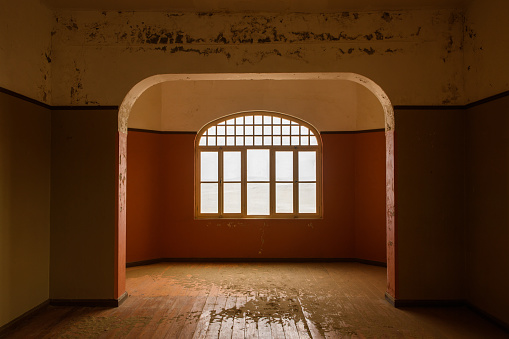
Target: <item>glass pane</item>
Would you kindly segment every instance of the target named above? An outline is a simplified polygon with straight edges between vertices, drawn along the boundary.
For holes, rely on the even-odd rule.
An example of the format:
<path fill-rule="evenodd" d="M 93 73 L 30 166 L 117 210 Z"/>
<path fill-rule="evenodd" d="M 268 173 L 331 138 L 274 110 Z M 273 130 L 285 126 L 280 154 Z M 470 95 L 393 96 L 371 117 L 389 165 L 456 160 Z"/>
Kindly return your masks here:
<path fill-rule="evenodd" d="M 253 116 L 246 116 L 244 117 L 245 119 L 245 123 L 246 125 L 251 124 L 253 124 Z"/>
<path fill-rule="evenodd" d="M 210 137 L 209 135 L 208 140 L 208 145 L 211 146 L 215 146 L 216 144 L 216 137 Z"/>
<path fill-rule="evenodd" d="M 235 137 L 227 137 L 227 146 L 234 146 L 235 144 Z"/>
<path fill-rule="evenodd" d="M 299 213 L 316 213 L 316 183 L 299 183 Z"/>
<path fill-rule="evenodd" d="M 262 138 L 261 136 L 259 137 L 255 137 L 255 143 L 253 143 L 257 146 L 263 145 L 262 144 Z"/>
<path fill-rule="evenodd" d="M 226 124 L 229 125 L 234 125 L 234 123 L 235 119 L 230 119 L 226 121 Z"/>
<path fill-rule="evenodd" d="M 199 146 L 206 146 L 206 137 L 201 137 L 200 139 Z"/>
<path fill-rule="evenodd" d="M 248 135 L 253 135 L 253 126 L 245 126 L 245 134 Z"/>
<path fill-rule="evenodd" d="M 244 144 L 244 137 L 241 136 L 239 137 L 240 136 L 236 137 L 236 145 L 239 146 L 243 146 Z"/>
<path fill-rule="evenodd" d="M 276 181 L 293 181 L 293 151 L 279 151 L 275 153 L 276 169 Z"/>
<path fill-rule="evenodd" d="M 218 126 L 217 129 L 217 134 L 220 135 L 225 135 L 225 126 Z"/>
<path fill-rule="evenodd" d="M 282 145 L 290 145 L 290 137 L 286 136 L 283 136 L 282 139 Z"/>
<path fill-rule="evenodd" d="M 298 123 L 294 121 L 291 121 L 291 124 L 294 125 L 298 125 Z"/>
<path fill-rule="evenodd" d="M 309 137 L 307 136 L 301 136 L 301 145 L 307 146 L 308 144 L 309 146 Z"/>
<path fill-rule="evenodd" d="M 218 213 L 218 183 L 202 183 L 201 186 L 200 198 L 201 196 L 200 205 L 200 213 Z"/>
<path fill-rule="evenodd" d="M 281 118 L 277 117 L 273 117 L 273 124 L 280 124 L 281 122 Z"/>
<path fill-rule="evenodd" d="M 218 137 L 217 140 L 217 145 L 220 146 L 224 146 L 226 141 L 224 136 L 220 136 L 222 137 Z"/>
<path fill-rule="evenodd" d="M 262 135 L 262 126 L 255 126 L 255 135 Z"/>
<path fill-rule="evenodd" d="M 273 126 L 273 135 L 281 135 L 281 126 Z"/>
<path fill-rule="evenodd" d="M 223 177 L 224 181 L 241 181 L 241 152 L 236 151 L 234 152 L 223 152 Z"/>
<path fill-rule="evenodd" d="M 282 119 L 282 123 L 283 125 L 288 124 L 290 124 L 290 121 L 286 119 Z"/>
<path fill-rule="evenodd" d="M 244 126 L 236 126 L 236 135 L 244 135 Z"/>
<path fill-rule="evenodd" d="M 241 125 L 244 124 L 244 117 L 239 117 L 237 118 L 236 119 L 236 123 L 237 125 Z"/>
<path fill-rule="evenodd" d="M 272 124 L 272 117 L 270 116 L 264 116 L 264 124 L 265 124 L 269 125 Z"/>
<path fill-rule="evenodd" d="M 255 124 L 262 124 L 262 116 L 254 116 L 254 120 Z"/>
<path fill-rule="evenodd" d="M 247 183 L 247 215 L 270 215 L 270 183 Z"/>
<path fill-rule="evenodd" d="M 218 181 L 218 152 L 201 152 L 200 157 L 201 181 Z"/>
<path fill-rule="evenodd" d="M 282 134 L 285 135 L 289 135 L 290 133 L 290 126 L 282 126 Z"/>
<path fill-rule="evenodd" d="M 247 149 L 247 181 L 269 181 L 270 171 L 270 151 L 267 149 L 261 149 L 251 150 Z"/>
<path fill-rule="evenodd" d="M 264 135 L 272 135 L 272 126 L 264 126 Z"/>
<path fill-rule="evenodd" d="M 292 136 L 291 139 L 291 145 L 299 145 L 299 136 Z"/>
<path fill-rule="evenodd" d="M 299 166 L 298 170 L 299 174 L 299 181 L 316 181 L 316 151 L 300 151 L 298 157 L 298 162 Z"/>
<path fill-rule="evenodd" d="M 293 213 L 293 183 L 276 183 L 276 213 Z"/>
<path fill-rule="evenodd" d="M 273 145 L 276 146 L 280 146 L 281 144 L 281 137 L 279 136 L 274 136 L 273 139 Z"/>
<path fill-rule="evenodd" d="M 235 133 L 235 126 L 227 126 L 227 135 L 234 135 Z"/>
<path fill-rule="evenodd" d="M 251 136 L 247 136 L 249 137 L 245 137 L 245 145 L 248 146 L 252 146 L 253 144 L 253 137 Z"/>
<path fill-rule="evenodd" d="M 308 135 L 309 129 L 307 127 L 303 126 L 301 126 L 301 135 Z"/>
<path fill-rule="evenodd" d="M 311 136 L 313 137 L 310 137 L 310 145 L 314 145 L 312 146 L 318 145 L 317 140 L 315 136 Z"/>
<path fill-rule="evenodd" d="M 269 147 L 272 143 L 272 137 L 270 136 L 266 136 L 262 137 L 264 138 L 264 145 L 269 145 Z"/>
<path fill-rule="evenodd" d="M 218 125 L 225 125 L 225 121 L 221 121 L 223 122 L 218 123 Z"/>
<path fill-rule="evenodd" d="M 241 183 L 225 183 L 224 186 L 223 196 L 224 198 L 224 203 L 223 207 L 224 213 L 241 213 Z"/>
<path fill-rule="evenodd" d="M 208 131 L 208 135 L 216 135 L 216 128 L 217 127 L 213 126 L 209 128 Z"/>
<path fill-rule="evenodd" d="M 297 126 L 293 125 L 292 127 L 291 125 L 291 134 L 294 135 L 299 135 L 300 131 L 300 130 L 299 126 Z"/>

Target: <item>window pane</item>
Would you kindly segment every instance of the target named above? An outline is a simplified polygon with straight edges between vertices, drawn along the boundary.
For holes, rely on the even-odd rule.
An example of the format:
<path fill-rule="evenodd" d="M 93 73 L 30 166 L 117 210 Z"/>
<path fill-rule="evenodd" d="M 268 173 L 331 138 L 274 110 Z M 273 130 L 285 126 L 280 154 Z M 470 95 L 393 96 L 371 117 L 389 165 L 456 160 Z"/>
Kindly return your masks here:
<path fill-rule="evenodd" d="M 236 126 L 236 135 L 244 135 L 244 126 Z"/>
<path fill-rule="evenodd" d="M 235 133 L 235 126 L 227 126 L 227 135 L 234 135 Z"/>
<path fill-rule="evenodd" d="M 244 117 L 239 117 L 237 118 L 236 119 L 236 123 L 237 125 L 241 125 L 244 124 Z"/>
<path fill-rule="evenodd" d="M 272 143 L 272 137 L 270 136 L 266 136 L 262 137 L 264 138 L 264 145 L 269 145 L 269 147 Z"/>
<path fill-rule="evenodd" d="M 308 135 L 309 131 L 309 129 L 307 127 L 303 126 L 301 126 L 301 135 Z"/>
<path fill-rule="evenodd" d="M 262 124 L 262 116 L 254 116 L 254 120 L 255 124 Z"/>
<path fill-rule="evenodd" d="M 253 144 L 253 137 L 251 136 L 247 137 L 245 137 L 245 145 L 248 146 L 252 146 Z"/>
<path fill-rule="evenodd" d="M 267 149 L 255 150 L 251 150 L 247 149 L 247 181 L 269 181 L 270 167 L 269 165 L 270 161 L 270 151 Z"/>
<path fill-rule="evenodd" d="M 282 145 L 290 145 L 290 137 L 286 136 L 283 136 L 282 139 Z"/>
<path fill-rule="evenodd" d="M 299 177 L 299 181 L 316 181 L 316 151 L 304 151 L 299 153 L 298 158 L 299 169 L 298 167 Z"/>
<path fill-rule="evenodd" d="M 203 135 L 200 139 L 199 146 L 206 146 L 206 137 L 203 137 Z"/>
<path fill-rule="evenodd" d="M 281 135 L 281 126 L 273 126 L 273 135 Z"/>
<path fill-rule="evenodd" d="M 224 189 L 223 193 L 224 199 L 224 206 L 223 204 L 224 213 L 241 213 L 241 183 L 224 183 Z"/>
<path fill-rule="evenodd" d="M 276 183 L 276 213 L 293 213 L 293 183 Z"/>
<path fill-rule="evenodd" d="M 264 126 L 264 135 L 272 135 L 272 126 Z"/>
<path fill-rule="evenodd" d="M 317 146 L 315 145 L 319 145 L 318 144 L 317 140 L 315 136 L 311 136 L 313 137 L 310 137 L 310 145 Z"/>
<path fill-rule="evenodd" d="M 293 181 L 293 151 L 279 151 L 275 153 L 276 169 L 276 181 Z"/>
<path fill-rule="evenodd" d="M 220 135 L 225 135 L 225 126 L 218 126 L 217 129 L 217 134 Z"/>
<path fill-rule="evenodd" d="M 291 139 L 291 145 L 299 145 L 299 137 L 297 136 L 292 136 Z"/>
<path fill-rule="evenodd" d="M 240 136 L 237 136 L 236 139 L 236 145 L 239 146 L 243 146 L 244 144 L 244 137 Z"/>
<path fill-rule="evenodd" d="M 253 126 L 245 126 L 245 134 L 248 135 L 253 135 Z"/>
<path fill-rule="evenodd" d="M 218 181 L 218 152 L 201 152 L 200 164 L 201 172 L 201 181 Z"/>
<path fill-rule="evenodd" d="M 290 133 L 290 126 L 282 126 L 282 134 L 285 135 L 289 135 Z"/>
<path fill-rule="evenodd" d="M 245 124 L 253 124 L 253 116 L 246 116 L 244 117 L 245 119 Z"/>
<path fill-rule="evenodd" d="M 268 125 L 272 124 L 272 117 L 270 116 L 264 116 L 264 124 Z"/>
<path fill-rule="evenodd" d="M 288 124 L 290 124 L 290 121 L 286 119 L 282 119 L 282 123 L 283 125 Z"/>
<path fill-rule="evenodd" d="M 299 135 L 300 130 L 299 127 L 300 126 L 296 126 L 294 125 L 292 126 L 291 127 L 291 134 L 294 135 Z"/>
<path fill-rule="evenodd" d="M 253 143 L 257 146 L 263 145 L 262 144 L 262 138 L 260 135 L 259 137 L 255 137 L 255 143 Z"/>
<path fill-rule="evenodd" d="M 247 215 L 270 215 L 270 183 L 247 183 Z"/>
<path fill-rule="evenodd" d="M 301 136 L 301 145 L 308 146 L 309 144 L 309 137 L 307 136 Z"/>
<path fill-rule="evenodd" d="M 223 136 L 219 136 L 221 137 L 217 137 L 217 145 L 220 146 L 224 146 L 225 144 L 225 137 Z"/>
<path fill-rule="evenodd" d="M 316 213 L 316 183 L 299 183 L 299 213 Z"/>
<path fill-rule="evenodd" d="M 210 137 L 209 135 L 208 140 L 208 145 L 211 146 L 215 146 L 216 144 L 216 137 Z"/>
<path fill-rule="evenodd" d="M 235 137 L 227 137 L 227 146 L 234 146 L 235 144 Z"/>
<path fill-rule="evenodd" d="M 235 151 L 237 152 L 223 152 L 223 177 L 224 181 L 241 181 L 241 152 Z"/>
<path fill-rule="evenodd" d="M 235 119 L 230 119 L 226 121 L 226 124 L 229 125 L 234 125 L 234 123 Z"/>
<path fill-rule="evenodd" d="M 255 135 L 262 135 L 262 126 L 255 126 Z"/>
<path fill-rule="evenodd" d="M 273 117 L 273 124 L 280 124 L 281 122 L 281 118 L 277 117 Z"/>
<path fill-rule="evenodd" d="M 200 211 L 202 213 L 218 213 L 218 183 L 201 183 L 201 189 L 200 196 L 201 194 Z"/>
<path fill-rule="evenodd" d="M 209 128 L 208 131 L 208 135 L 216 135 L 216 128 L 217 127 L 213 126 Z"/>
<path fill-rule="evenodd" d="M 274 136 L 273 139 L 273 145 L 276 146 L 280 146 L 281 144 L 281 137 L 279 136 Z"/>

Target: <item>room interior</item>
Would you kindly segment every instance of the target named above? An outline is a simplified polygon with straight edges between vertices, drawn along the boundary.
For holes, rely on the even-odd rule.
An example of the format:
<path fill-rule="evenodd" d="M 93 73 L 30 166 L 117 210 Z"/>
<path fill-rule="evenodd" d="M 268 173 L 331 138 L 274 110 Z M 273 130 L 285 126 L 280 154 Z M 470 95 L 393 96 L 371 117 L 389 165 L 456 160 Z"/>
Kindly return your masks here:
<path fill-rule="evenodd" d="M 509 201 L 508 79 L 509 29 L 505 20 L 509 5 L 503 0 L 484 2 L 479 0 L 361 1 L 323 2 L 296 1 L 246 1 L 142 2 L 33 0 L 1 3 L 0 62 L 0 198 L 0 327 L 5 328 L 48 305 L 115 306 L 125 300 L 125 266 L 164 260 L 230 259 L 259 260 L 351 260 L 388 266 L 388 301 L 398 306 L 465 305 L 507 329 L 509 321 L 508 267 Z M 324 213 L 321 220 L 194 220 L 194 140 L 197 131 L 210 120 L 232 113 L 259 109 L 290 114 L 314 124 L 320 132 L 324 147 Z M 357 80 L 327 80 L 327 76 L 357 76 Z M 387 192 L 394 193 L 395 209 L 391 209 Z M 177 184 L 167 180 L 168 175 L 181 177 Z M 174 166 L 176 157 L 185 159 L 182 166 Z M 374 94 L 371 82 L 383 91 Z M 315 80 L 298 80 L 308 74 Z"/>

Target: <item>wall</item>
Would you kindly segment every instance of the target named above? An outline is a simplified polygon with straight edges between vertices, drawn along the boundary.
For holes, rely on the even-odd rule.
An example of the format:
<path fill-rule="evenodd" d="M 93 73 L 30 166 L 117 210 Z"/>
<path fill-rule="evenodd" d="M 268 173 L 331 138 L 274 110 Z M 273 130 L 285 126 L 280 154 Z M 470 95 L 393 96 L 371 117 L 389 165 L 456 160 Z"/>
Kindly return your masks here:
<path fill-rule="evenodd" d="M 509 284 L 509 271 L 505 268 L 509 267 L 509 106 L 509 95 L 499 99 L 473 107 L 468 109 L 466 119 L 466 203 L 465 207 L 466 215 L 466 271 L 467 299 L 471 304 L 509 324 L 509 314 L 506 309 L 509 304 L 509 294 L 506 289 Z"/>
<path fill-rule="evenodd" d="M 51 117 L 48 109 L 4 93 L 0 91 L 0 327 L 48 299 L 49 295 L 50 214 L 50 165 Z"/>
<path fill-rule="evenodd" d="M 51 244 L 50 299 L 114 299 L 114 268 L 116 179 L 117 110 L 82 110 L 56 110 L 52 111 L 51 168 Z"/>
<path fill-rule="evenodd" d="M 396 127 L 395 171 L 396 175 L 397 228 L 396 279 L 398 299 L 419 300 L 464 299 L 464 293 L 464 208 L 464 111 L 458 110 L 416 108 L 418 109 L 395 109 Z"/>
<path fill-rule="evenodd" d="M 111 11 L 55 11 L 52 43 L 53 105 L 119 105 L 128 91 L 141 80 L 156 74 L 187 73 L 351 72 L 361 74 L 373 80 L 385 90 L 394 104 L 463 104 L 463 13 L 459 10 L 439 10 L 409 10 L 403 11 L 345 12 L 330 14 L 202 13 L 133 12 Z"/>
<path fill-rule="evenodd" d="M 486 1 L 477 0 L 468 2 L 464 32 L 465 38 L 465 45 L 464 60 L 467 102 L 474 102 L 509 90 L 509 67 L 506 56 L 509 55 L 509 26 L 506 19 L 509 12 L 509 2 L 505 0 L 498 0 Z"/>
<path fill-rule="evenodd" d="M 0 1 L 0 86 L 44 103 L 51 103 L 51 69 L 53 58 L 51 48 L 51 35 L 53 24 L 53 13 L 45 7 L 37 0 L 26 0 L 22 1 Z"/>
<path fill-rule="evenodd" d="M 231 219 L 219 220 L 194 220 L 194 144 L 195 134 L 161 134 L 130 131 L 128 137 L 127 252 L 127 263 L 157 258 L 350 258 L 357 257 L 369 260 L 385 261 L 385 155 L 384 132 L 353 134 L 322 134 L 324 147 L 323 156 L 323 219 L 299 220 L 237 220 Z M 357 233 L 356 215 L 365 216 L 367 221 L 363 228 L 366 234 Z M 374 204 L 372 212 L 356 214 L 355 201 L 364 206 Z M 378 169 L 381 173 L 356 172 L 356 165 L 370 165 L 372 169 Z M 356 141 L 361 144 L 359 148 L 369 153 L 356 163 L 355 159 Z M 356 184 L 358 180 L 362 195 L 356 200 Z M 373 184 L 373 191 L 366 187 L 367 182 Z"/>

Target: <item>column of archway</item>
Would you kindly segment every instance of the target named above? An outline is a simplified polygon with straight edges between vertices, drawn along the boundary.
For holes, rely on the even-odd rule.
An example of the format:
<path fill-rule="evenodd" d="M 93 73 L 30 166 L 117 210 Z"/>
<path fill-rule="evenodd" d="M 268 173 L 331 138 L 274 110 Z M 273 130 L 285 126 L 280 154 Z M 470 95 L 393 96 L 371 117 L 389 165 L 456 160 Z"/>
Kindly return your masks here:
<path fill-rule="evenodd" d="M 141 94 L 150 87 L 166 81 L 229 80 L 341 80 L 352 81 L 361 84 L 369 90 L 376 96 L 383 108 L 385 117 L 386 159 L 386 235 L 387 257 L 387 289 L 386 296 L 389 301 L 394 301 L 397 296 L 396 274 L 397 270 L 396 255 L 396 214 L 395 185 L 395 127 L 393 107 L 387 95 L 375 82 L 363 76 L 352 73 L 280 73 L 276 74 L 266 73 L 259 73 L 255 74 L 175 74 L 157 75 L 144 79 L 133 87 L 125 97 L 119 109 L 118 122 L 118 191 L 115 257 L 115 295 L 119 299 L 125 292 L 126 240 L 126 187 L 127 165 L 127 134 L 129 114 L 134 104 Z"/>

